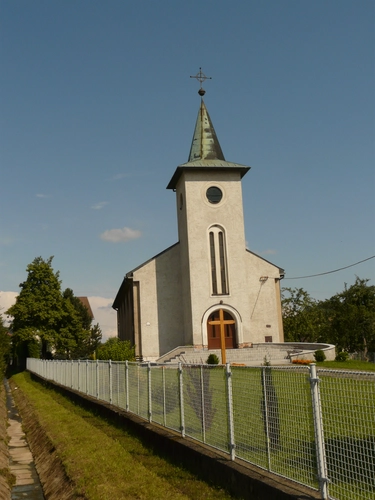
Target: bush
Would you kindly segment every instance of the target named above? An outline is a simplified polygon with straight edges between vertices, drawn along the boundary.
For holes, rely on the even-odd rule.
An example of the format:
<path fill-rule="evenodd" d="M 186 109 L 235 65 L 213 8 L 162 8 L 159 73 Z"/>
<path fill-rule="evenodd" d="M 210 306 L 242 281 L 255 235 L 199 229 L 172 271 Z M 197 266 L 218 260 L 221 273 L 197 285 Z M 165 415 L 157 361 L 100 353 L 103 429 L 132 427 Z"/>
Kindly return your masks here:
<path fill-rule="evenodd" d="M 217 355 L 213 353 L 208 356 L 206 363 L 211 365 L 215 365 L 219 364 L 219 359 Z"/>
<path fill-rule="evenodd" d="M 97 350 L 96 355 L 97 359 L 101 360 L 124 361 L 126 360 L 131 361 L 135 361 L 135 347 L 130 342 L 126 340 L 123 341 L 115 337 L 108 339 L 105 343 L 100 345 Z"/>
<path fill-rule="evenodd" d="M 314 357 L 316 361 L 317 362 L 321 362 L 325 361 L 326 357 L 324 352 L 322 350 L 318 350 L 314 352 Z"/>
<path fill-rule="evenodd" d="M 342 351 L 338 353 L 337 354 L 335 360 L 340 362 L 344 362 L 348 360 L 349 356 L 348 352 Z"/>

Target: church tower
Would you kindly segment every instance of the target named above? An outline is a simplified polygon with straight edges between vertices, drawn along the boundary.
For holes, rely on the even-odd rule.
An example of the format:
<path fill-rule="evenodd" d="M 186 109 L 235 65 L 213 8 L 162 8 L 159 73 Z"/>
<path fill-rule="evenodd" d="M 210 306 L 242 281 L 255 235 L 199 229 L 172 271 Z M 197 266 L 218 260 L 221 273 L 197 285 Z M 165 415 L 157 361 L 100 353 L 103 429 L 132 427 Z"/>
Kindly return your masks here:
<path fill-rule="evenodd" d="M 283 342 L 280 291 L 280 281 L 283 276 L 283 270 L 247 249 L 245 239 L 242 194 L 242 178 L 251 167 L 226 161 L 205 104 L 202 97 L 196 123 L 188 161 L 177 167 L 167 187 L 176 193 L 176 201 L 178 228 L 178 242 L 127 273 L 124 278 L 113 305 L 117 312 L 119 338 L 130 341 L 136 348 L 136 354 L 141 359 L 153 361 L 164 360 L 178 351 L 186 352 L 192 349 L 200 359 L 206 359 L 206 350 L 221 349 L 224 356 L 226 349 L 248 348 L 258 343 L 271 342 Z M 201 83 L 206 77 L 200 72 L 196 77 Z M 198 93 L 203 97 L 205 91 L 201 88 Z"/>
<path fill-rule="evenodd" d="M 249 307 L 247 294 L 242 292 L 248 287 L 247 283 L 244 223 L 241 180 L 250 167 L 226 161 L 205 104 L 202 98 L 195 129 L 188 162 L 178 166 L 167 188 L 176 191 L 176 197 L 179 241 L 181 248 L 181 266 L 184 339 L 186 345 L 192 344 L 196 347 L 220 348 L 220 337 L 218 328 L 207 326 L 209 322 L 219 321 L 219 310 L 223 310 L 223 315 L 228 321 L 226 328 L 226 343 L 228 348 L 243 346 L 243 324 L 242 317 Z"/>

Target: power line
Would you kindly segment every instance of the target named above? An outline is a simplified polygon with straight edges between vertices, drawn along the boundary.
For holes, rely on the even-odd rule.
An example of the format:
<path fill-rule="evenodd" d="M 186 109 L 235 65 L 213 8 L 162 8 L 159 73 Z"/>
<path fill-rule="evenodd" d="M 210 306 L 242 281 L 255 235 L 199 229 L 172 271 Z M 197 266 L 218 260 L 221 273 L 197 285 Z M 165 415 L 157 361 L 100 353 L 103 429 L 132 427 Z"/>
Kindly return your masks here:
<path fill-rule="evenodd" d="M 287 279 L 291 280 L 292 279 L 302 279 L 315 277 L 329 274 L 337 272 L 352 267 L 369 260 L 375 258 L 375 255 L 370 257 L 350 265 L 330 271 L 312 275 L 295 277 L 287 278 L 283 278 L 287 280 Z"/>

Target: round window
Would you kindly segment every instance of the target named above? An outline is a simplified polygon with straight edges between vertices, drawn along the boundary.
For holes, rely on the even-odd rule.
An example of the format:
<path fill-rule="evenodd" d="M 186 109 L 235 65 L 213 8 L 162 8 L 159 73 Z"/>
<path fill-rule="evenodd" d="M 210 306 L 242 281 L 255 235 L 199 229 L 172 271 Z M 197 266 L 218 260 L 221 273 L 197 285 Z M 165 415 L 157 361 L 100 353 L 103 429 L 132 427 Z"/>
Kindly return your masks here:
<path fill-rule="evenodd" d="M 210 203 L 215 204 L 219 203 L 222 199 L 222 197 L 223 195 L 221 190 L 217 187 L 210 187 L 209 189 L 208 187 L 206 194 L 207 198 Z"/>

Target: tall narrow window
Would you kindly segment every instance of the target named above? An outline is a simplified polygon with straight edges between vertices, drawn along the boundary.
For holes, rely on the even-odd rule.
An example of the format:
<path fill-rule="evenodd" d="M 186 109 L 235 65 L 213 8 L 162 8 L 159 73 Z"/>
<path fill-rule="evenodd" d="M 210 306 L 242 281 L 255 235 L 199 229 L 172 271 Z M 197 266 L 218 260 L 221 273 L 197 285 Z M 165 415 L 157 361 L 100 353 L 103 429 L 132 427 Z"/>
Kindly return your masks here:
<path fill-rule="evenodd" d="M 211 230 L 209 234 L 210 244 L 210 256 L 211 270 L 212 292 L 215 296 L 217 293 L 217 285 L 216 268 L 215 247 L 214 234 Z"/>
<path fill-rule="evenodd" d="M 229 293 L 228 279 L 227 274 L 227 260 L 226 255 L 225 232 L 220 226 L 214 226 L 210 227 L 209 235 L 210 257 L 211 279 L 211 291 L 213 295 L 224 295 Z"/>
<path fill-rule="evenodd" d="M 221 285 L 222 293 L 227 293 L 226 274 L 225 250 L 224 245 L 224 237 L 223 232 L 219 232 L 218 234 L 219 240 L 219 247 L 220 265 Z"/>

